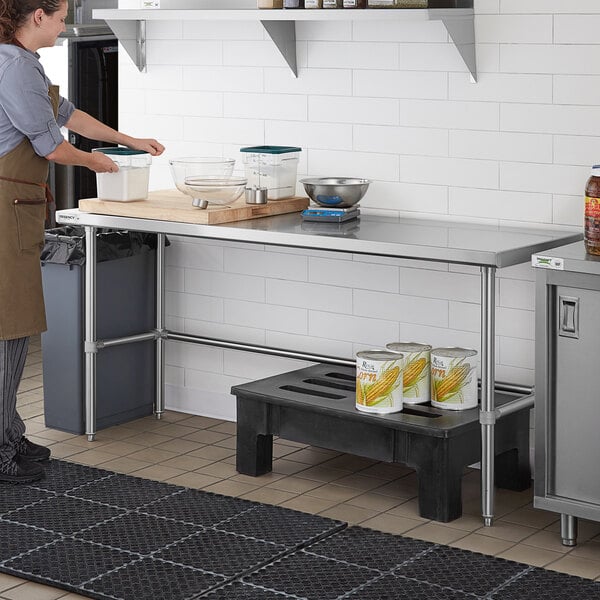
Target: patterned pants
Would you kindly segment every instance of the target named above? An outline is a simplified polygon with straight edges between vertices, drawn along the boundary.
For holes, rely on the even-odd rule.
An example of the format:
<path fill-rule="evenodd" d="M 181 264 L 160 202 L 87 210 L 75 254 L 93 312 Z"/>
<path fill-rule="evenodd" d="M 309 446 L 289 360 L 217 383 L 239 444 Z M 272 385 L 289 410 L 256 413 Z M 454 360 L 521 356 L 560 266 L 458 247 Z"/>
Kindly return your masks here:
<path fill-rule="evenodd" d="M 25 425 L 16 410 L 17 390 L 23 373 L 29 342 L 29 337 L 10 340 L 0 340 L 0 464 L 12 459 L 15 454 L 15 446 L 25 431 Z"/>

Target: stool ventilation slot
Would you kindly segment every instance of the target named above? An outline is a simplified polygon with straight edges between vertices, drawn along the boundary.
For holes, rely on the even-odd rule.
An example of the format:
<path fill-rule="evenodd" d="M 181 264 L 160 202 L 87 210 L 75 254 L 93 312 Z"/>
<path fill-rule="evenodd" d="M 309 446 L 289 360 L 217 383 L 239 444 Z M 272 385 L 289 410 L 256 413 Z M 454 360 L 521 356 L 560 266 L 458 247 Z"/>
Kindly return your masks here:
<path fill-rule="evenodd" d="M 428 412 L 424 410 L 420 410 L 415 408 L 409 407 L 405 404 L 403 406 L 402 413 L 417 416 L 428 418 L 438 418 L 442 415 Z"/>
<path fill-rule="evenodd" d="M 343 380 L 355 382 L 356 380 L 356 376 L 343 373 L 335 372 L 331 372 L 324 375 L 328 377 L 336 379 L 341 379 Z"/>
<path fill-rule="evenodd" d="M 315 396 L 332 399 L 344 399 L 345 396 L 334 394 L 297 386 L 291 385 L 285 385 L 278 388 L 283 390 L 290 391 L 302 394 Z"/>
<path fill-rule="evenodd" d="M 324 379 L 311 378 L 302 380 L 304 383 L 316 385 L 354 392 L 355 390 L 355 385 L 346 384 L 342 383 L 328 381 Z"/>

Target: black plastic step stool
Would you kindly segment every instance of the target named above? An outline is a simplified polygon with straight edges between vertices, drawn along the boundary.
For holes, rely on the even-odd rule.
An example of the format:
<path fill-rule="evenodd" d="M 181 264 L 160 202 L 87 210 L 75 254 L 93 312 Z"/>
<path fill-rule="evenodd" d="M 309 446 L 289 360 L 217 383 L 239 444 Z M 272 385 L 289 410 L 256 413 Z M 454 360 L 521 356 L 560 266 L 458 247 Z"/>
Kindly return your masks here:
<path fill-rule="evenodd" d="M 231 393 L 237 397 L 237 471 L 243 474 L 257 476 L 272 471 L 272 444 L 274 435 L 290 440 L 362 456 L 381 461 L 402 463 L 416 470 L 419 483 L 419 510 L 422 517 L 444 522 L 453 520 L 462 516 L 461 479 L 465 467 L 480 460 L 479 408 L 462 411 L 441 410 L 427 405 L 405 406 L 402 412 L 388 415 L 376 415 L 357 411 L 355 407 L 355 372 L 353 368 L 320 364 L 302 369 L 232 387 Z M 531 483 L 529 456 L 529 409 L 525 408 L 497 420 L 495 428 L 496 451 L 495 478 L 497 487 L 520 491 L 528 488 Z M 496 393 L 496 406 L 501 405 L 515 398 L 509 394 Z"/>

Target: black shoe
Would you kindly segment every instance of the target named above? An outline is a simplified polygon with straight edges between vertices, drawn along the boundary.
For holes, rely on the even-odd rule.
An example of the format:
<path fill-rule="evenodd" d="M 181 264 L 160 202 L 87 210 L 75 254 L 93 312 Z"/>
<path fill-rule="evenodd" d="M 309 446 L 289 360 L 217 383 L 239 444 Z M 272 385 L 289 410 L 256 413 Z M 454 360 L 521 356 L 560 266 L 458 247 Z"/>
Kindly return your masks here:
<path fill-rule="evenodd" d="M 23 435 L 21 439 L 16 445 L 17 454 L 21 457 L 33 462 L 48 460 L 50 457 L 51 453 L 50 449 L 32 442 Z"/>
<path fill-rule="evenodd" d="M 0 482 L 11 483 L 15 484 L 22 483 L 29 483 L 41 479 L 44 475 L 44 470 L 41 465 L 28 461 L 17 454 L 13 459 L 7 462 L 0 464 Z"/>

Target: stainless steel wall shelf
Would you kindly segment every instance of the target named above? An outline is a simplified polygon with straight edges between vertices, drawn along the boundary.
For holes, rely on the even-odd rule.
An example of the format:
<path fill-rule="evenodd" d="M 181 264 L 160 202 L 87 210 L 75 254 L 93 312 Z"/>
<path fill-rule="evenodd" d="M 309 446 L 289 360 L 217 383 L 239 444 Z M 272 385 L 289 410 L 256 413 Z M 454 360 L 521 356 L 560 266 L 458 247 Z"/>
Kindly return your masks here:
<path fill-rule="evenodd" d="M 141 72 L 146 69 L 145 47 L 146 43 L 145 23 L 150 20 L 161 21 L 227 20 L 232 21 L 259 20 L 273 41 L 294 75 L 298 76 L 296 57 L 296 21 L 385 21 L 389 20 L 408 21 L 442 21 L 469 71 L 474 82 L 477 78 L 474 27 L 474 13 L 471 0 L 465 0 L 459 4 L 472 5 L 468 8 L 418 9 L 317 10 L 266 10 L 238 9 L 220 10 L 198 9 L 109 9 L 93 11 L 94 19 L 105 19 Z"/>

